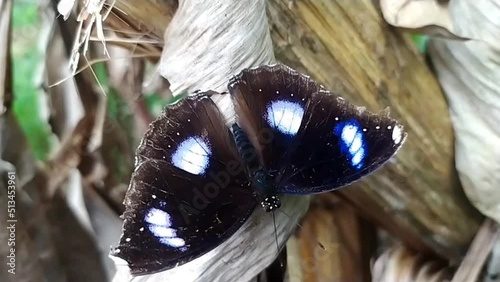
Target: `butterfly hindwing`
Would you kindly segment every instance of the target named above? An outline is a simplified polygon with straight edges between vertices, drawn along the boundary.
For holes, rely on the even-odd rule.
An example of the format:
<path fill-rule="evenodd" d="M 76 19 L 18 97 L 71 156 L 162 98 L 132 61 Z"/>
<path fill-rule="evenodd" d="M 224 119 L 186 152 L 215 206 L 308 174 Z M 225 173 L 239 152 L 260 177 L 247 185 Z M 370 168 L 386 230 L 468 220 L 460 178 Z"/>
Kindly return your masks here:
<path fill-rule="evenodd" d="M 137 151 L 137 163 L 125 200 L 124 226 L 119 244 L 112 254 L 128 262 L 132 274 L 143 274 L 156 272 L 180 265 L 206 253 L 220 244 L 231 235 L 244 223 L 256 206 L 252 191 L 229 130 L 217 108 L 210 98 L 198 95 L 197 97 L 187 98 L 168 108 L 150 127 Z"/>

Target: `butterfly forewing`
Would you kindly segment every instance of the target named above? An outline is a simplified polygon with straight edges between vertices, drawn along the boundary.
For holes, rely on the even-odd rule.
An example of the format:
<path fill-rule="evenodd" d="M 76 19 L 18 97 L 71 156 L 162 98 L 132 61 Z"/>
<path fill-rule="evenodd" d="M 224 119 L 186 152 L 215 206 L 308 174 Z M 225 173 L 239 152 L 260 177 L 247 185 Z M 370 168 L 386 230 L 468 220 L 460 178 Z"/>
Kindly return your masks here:
<path fill-rule="evenodd" d="M 308 194 L 329 191 L 346 185 L 364 176 L 378 168 L 392 156 L 403 143 L 406 135 L 399 124 L 385 114 L 373 114 L 349 103 L 343 99 L 329 92 L 310 78 L 282 65 L 275 65 L 246 70 L 231 80 L 229 87 L 238 117 L 238 122 L 248 135 L 254 137 L 251 141 L 261 154 L 262 164 L 274 177 L 278 193 Z"/>
<path fill-rule="evenodd" d="M 119 244 L 112 254 L 127 261 L 133 274 L 144 274 L 164 270 L 189 261 L 211 250 L 224 241 L 240 227 L 255 208 L 256 204 L 244 169 L 229 131 L 220 113 L 214 103 L 208 97 L 199 96 L 192 98 L 188 98 L 171 107 L 151 125 L 137 151 L 137 163 L 125 201 L 125 207 L 123 232 Z"/>
<path fill-rule="evenodd" d="M 228 87 L 234 103 L 239 125 L 244 129 L 259 154 L 263 167 L 272 173 L 278 174 L 284 166 L 284 161 L 288 153 L 294 150 L 299 143 L 300 128 L 305 116 L 311 93 L 320 89 L 319 85 L 289 68 L 281 65 L 274 66 L 264 66 L 254 69 L 245 70 L 231 80 Z"/>
<path fill-rule="evenodd" d="M 351 104 L 341 98 L 326 91 L 320 91 L 311 95 L 301 132 L 300 149 L 294 151 L 287 160 L 288 164 L 281 180 L 277 185 L 279 193 L 308 194 L 328 191 L 342 187 L 365 176 L 378 168 L 392 157 L 400 147 L 406 136 L 399 124 L 384 113 L 374 114 Z"/>

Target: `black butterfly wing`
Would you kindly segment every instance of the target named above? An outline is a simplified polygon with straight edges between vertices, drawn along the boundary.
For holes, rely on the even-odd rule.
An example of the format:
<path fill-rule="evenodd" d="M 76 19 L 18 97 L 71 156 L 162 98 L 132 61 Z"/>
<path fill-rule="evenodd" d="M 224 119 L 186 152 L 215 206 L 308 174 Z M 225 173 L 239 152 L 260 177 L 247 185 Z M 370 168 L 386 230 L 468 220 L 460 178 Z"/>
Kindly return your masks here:
<path fill-rule="evenodd" d="M 235 108 L 238 123 L 246 133 L 257 151 L 262 165 L 272 173 L 278 173 L 283 166 L 283 161 L 288 153 L 295 147 L 300 135 L 299 131 L 307 106 L 310 101 L 311 91 L 319 91 L 320 86 L 310 79 L 301 79 L 304 77 L 290 68 L 281 65 L 263 66 L 257 68 L 244 70 L 238 75 L 231 79 L 228 86 Z"/>
<path fill-rule="evenodd" d="M 123 231 L 118 246 L 112 251 L 113 255 L 121 258 L 128 262 L 132 274 L 146 274 L 168 269 L 190 261 L 216 247 L 231 235 L 244 223 L 256 206 L 256 202 L 229 130 L 217 108 L 210 98 L 200 95 L 193 98 L 187 98 L 168 108 L 165 113 L 152 123 L 137 151 L 137 163 L 124 202 L 125 206 Z"/>
<path fill-rule="evenodd" d="M 275 65 L 246 70 L 231 80 L 229 87 L 238 115 L 238 121 L 247 134 L 254 137 L 251 141 L 261 154 L 262 164 L 274 174 L 278 193 L 307 194 L 329 191 L 344 186 L 366 175 L 379 167 L 395 154 L 404 141 L 406 135 L 399 124 L 385 114 L 376 115 L 355 106 L 332 94 L 308 77 L 282 65 Z M 263 137 L 260 132 L 272 132 Z"/>
<path fill-rule="evenodd" d="M 402 145 L 406 137 L 402 126 L 388 116 L 386 112 L 379 114 L 370 113 L 363 108 L 352 105 L 343 99 L 323 90 L 312 94 L 301 129 L 301 135 L 299 147 L 287 159 L 288 165 L 285 165 L 285 171 L 278 186 L 278 191 L 282 193 L 295 194 L 307 194 L 325 192 L 347 185 L 374 171 L 390 159 Z"/>

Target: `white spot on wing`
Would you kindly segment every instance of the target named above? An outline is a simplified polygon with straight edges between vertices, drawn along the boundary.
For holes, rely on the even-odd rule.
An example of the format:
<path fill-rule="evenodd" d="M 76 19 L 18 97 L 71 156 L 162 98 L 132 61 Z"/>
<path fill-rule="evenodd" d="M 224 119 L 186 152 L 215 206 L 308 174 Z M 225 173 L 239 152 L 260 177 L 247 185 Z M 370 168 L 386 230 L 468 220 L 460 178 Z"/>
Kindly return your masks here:
<path fill-rule="evenodd" d="M 150 224 L 154 225 L 169 226 L 171 225 L 171 218 L 169 214 L 162 210 L 155 208 L 151 208 L 145 217 L 145 221 Z"/>
<path fill-rule="evenodd" d="M 357 127 L 354 125 L 348 124 L 344 126 L 342 130 L 341 137 L 344 143 L 349 147 L 355 138 L 357 131 Z"/>
<path fill-rule="evenodd" d="M 334 130 L 337 135 L 340 135 L 340 141 L 343 149 L 342 150 L 350 159 L 352 166 L 359 169 L 363 165 L 363 161 L 365 157 L 364 137 L 361 129 L 356 122 L 348 122 L 344 123 L 340 123 L 336 126 Z"/>
<path fill-rule="evenodd" d="M 150 227 L 149 225 L 149 230 L 157 237 L 177 237 L 176 230 L 163 226 L 155 225 L 151 225 Z"/>
<path fill-rule="evenodd" d="M 304 108 L 299 104 L 294 102 L 279 100 L 271 103 L 267 108 L 267 120 L 270 126 L 275 128 L 285 134 L 292 135 L 296 135 L 301 125 L 304 113 Z"/>
<path fill-rule="evenodd" d="M 362 135 L 359 133 L 357 133 L 354 138 L 350 145 L 349 150 L 352 153 L 350 154 L 354 154 L 360 150 L 362 146 Z"/>
<path fill-rule="evenodd" d="M 177 233 L 175 229 L 171 228 L 172 223 L 171 216 L 166 212 L 160 209 L 155 208 L 151 208 L 146 215 L 144 219 L 150 232 L 163 244 L 167 245 L 174 248 L 180 248 L 185 246 L 185 242 L 184 239 L 177 237 Z"/>
<path fill-rule="evenodd" d="M 179 238 L 161 238 L 159 239 L 161 243 L 168 245 L 175 248 L 180 248 L 185 246 L 185 242 L 183 239 Z"/>
<path fill-rule="evenodd" d="M 355 153 L 351 160 L 352 164 L 355 166 L 359 165 L 361 162 L 364 156 L 364 150 L 360 151 L 359 151 Z"/>
<path fill-rule="evenodd" d="M 402 131 L 401 127 L 402 126 L 396 125 L 393 130 L 392 134 L 392 138 L 395 144 L 399 144 L 401 142 L 402 138 Z"/>
<path fill-rule="evenodd" d="M 187 172 L 197 175 L 204 174 L 208 166 L 209 162 L 209 157 L 211 153 L 210 146 L 200 137 L 189 137 L 180 144 L 172 156 L 172 161 L 173 165 Z"/>

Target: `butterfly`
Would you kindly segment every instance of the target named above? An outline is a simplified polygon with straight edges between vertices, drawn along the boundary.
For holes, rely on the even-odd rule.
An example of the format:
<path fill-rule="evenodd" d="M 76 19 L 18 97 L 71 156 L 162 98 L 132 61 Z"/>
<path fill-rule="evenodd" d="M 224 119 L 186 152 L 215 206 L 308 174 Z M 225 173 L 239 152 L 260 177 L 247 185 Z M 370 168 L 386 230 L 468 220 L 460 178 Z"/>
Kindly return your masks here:
<path fill-rule="evenodd" d="M 342 98 L 331 93 L 310 78 L 284 65 L 278 64 L 244 70 L 229 80 L 228 89 L 237 116 L 235 124 L 228 126 L 218 108 L 210 97 L 213 91 L 198 93 L 169 106 L 150 126 L 136 151 L 136 165 L 124 202 L 125 208 L 122 235 L 118 245 L 110 254 L 126 260 L 133 275 L 147 274 L 169 269 L 193 260 L 218 246 L 238 230 L 258 205 L 269 213 L 280 208 L 280 194 L 311 194 L 331 191 L 347 185 L 374 171 L 390 159 L 404 143 L 406 136 L 402 126 L 384 112 L 376 114 L 351 104 Z"/>

